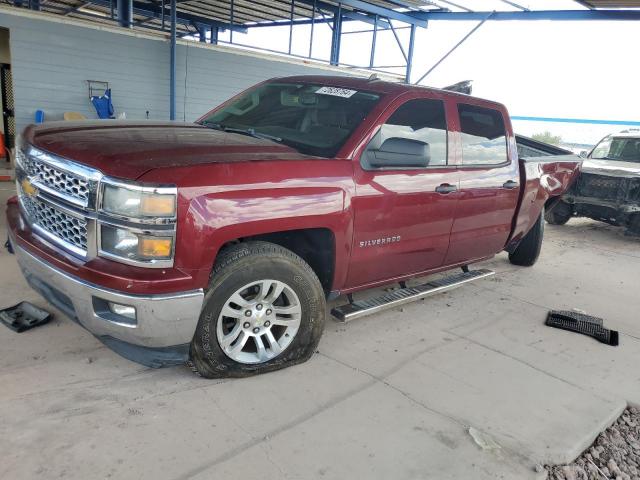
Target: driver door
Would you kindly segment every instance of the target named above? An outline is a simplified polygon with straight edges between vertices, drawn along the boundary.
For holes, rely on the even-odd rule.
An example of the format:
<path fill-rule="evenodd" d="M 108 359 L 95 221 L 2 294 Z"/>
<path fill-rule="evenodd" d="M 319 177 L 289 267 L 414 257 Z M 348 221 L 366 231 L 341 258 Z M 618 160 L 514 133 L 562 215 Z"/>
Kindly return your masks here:
<path fill-rule="evenodd" d="M 446 100 L 436 93 L 424 92 L 421 97 L 400 101 L 391 107 L 382 118 L 376 133 L 362 150 L 355 167 L 356 192 L 353 201 L 355 215 L 354 242 L 346 288 L 357 287 L 390 281 L 396 278 L 437 268 L 443 264 L 449 244 L 449 238 L 458 198 L 458 171 L 449 158 Z M 384 160 L 370 161 L 371 155 L 390 147 L 413 144 L 423 146 L 427 143 L 428 157 L 424 165 L 419 166 L 411 158 L 402 166 L 402 149 L 398 149 L 397 156 L 386 164 Z M 396 139 L 407 139 L 411 142 L 397 142 Z"/>

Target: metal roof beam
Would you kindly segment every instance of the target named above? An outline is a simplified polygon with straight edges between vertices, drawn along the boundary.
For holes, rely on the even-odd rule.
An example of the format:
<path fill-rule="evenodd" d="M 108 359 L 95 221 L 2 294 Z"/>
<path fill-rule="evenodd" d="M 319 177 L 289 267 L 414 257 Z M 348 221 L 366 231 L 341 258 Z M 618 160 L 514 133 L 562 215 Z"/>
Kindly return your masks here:
<path fill-rule="evenodd" d="M 375 25 L 376 20 L 375 15 L 371 16 L 364 13 L 357 12 L 341 9 L 342 15 L 352 20 L 360 21 L 368 24 Z M 334 14 L 338 12 L 339 8 L 338 6 L 320 1 L 316 1 L 315 4 L 317 9 L 322 9 L 330 12 Z M 310 6 L 314 5 L 314 0 L 294 0 L 298 3 Z M 388 21 L 378 19 L 378 27 L 387 28 L 389 27 Z M 311 23 L 310 18 L 308 23 Z M 339 2 L 345 4 L 345 2 Z M 287 23 L 283 24 L 287 26 Z"/>
<path fill-rule="evenodd" d="M 232 25 L 209 18 L 204 17 L 183 12 L 177 12 L 177 17 L 176 21 L 181 24 L 190 25 L 193 23 L 201 23 L 216 26 L 222 29 L 231 29 L 237 32 L 245 33 L 248 31 L 246 27 L 238 25 Z M 133 14 L 159 19 L 162 18 L 162 7 L 151 3 L 146 3 L 138 1 L 133 1 Z M 91 0 L 93 4 L 106 7 L 110 7 L 111 4 L 109 0 Z M 166 4 L 166 10 L 170 10 L 170 4 Z M 169 18 L 170 11 L 164 14 Z"/>
<path fill-rule="evenodd" d="M 341 4 L 351 7 L 362 12 L 364 12 L 385 17 L 391 20 L 395 20 L 414 25 L 426 28 L 427 26 L 427 21 L 422 17 L 418 17 L 419 12 L 401 12 L 373 4 L 360 0 L 340 0 Z"/>
<path fill-rule="evenodd" d="M 526 11 L 496 12 L 491 16 L 490 21 L 536 20 L 573 21 L 605 20 L 608 21 L 640 20 L 640 10 L 558 10 L 556 11 Z M 490 12 L 416 12 L 412 15 L 427 20 L 435 20 L 464 21 L 483 20 Z"/>

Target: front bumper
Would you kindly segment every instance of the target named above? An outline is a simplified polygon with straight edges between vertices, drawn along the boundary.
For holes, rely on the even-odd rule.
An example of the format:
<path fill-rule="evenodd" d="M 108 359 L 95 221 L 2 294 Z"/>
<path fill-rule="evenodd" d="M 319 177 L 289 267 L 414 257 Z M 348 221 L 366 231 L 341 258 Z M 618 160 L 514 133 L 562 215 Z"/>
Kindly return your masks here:
<path fill-rule="evenodd" d="M 33 255 L 19 245 L 12 241 L 18 263 L 28 283 L 50 303 L 91 332 L 106 345 L 128 359 L 153 367 L 182 363 L 188 359 L 188 348 L 195 331 L 202 306 L 204 296 L 202 289 L 172 294 L 152 295 L 134 295 L 103 288 L 75 277 L 56 268 Z M 107 308 L 107 301 L 136 308 L 136 320 L 116 315 Z"/>

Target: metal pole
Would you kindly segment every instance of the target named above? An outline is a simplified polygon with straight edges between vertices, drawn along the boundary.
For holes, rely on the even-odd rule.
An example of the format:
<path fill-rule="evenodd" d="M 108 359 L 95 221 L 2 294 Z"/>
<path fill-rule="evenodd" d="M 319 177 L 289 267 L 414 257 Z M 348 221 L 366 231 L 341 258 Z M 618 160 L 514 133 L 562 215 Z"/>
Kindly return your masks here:
<path fill-rule="evenodd" d="M 212 25 L 211 28 L 211 34 L 210 43 L 213 44 L 217 44 L 218 42 L 218 38 L 219 28 L 216 26 Z"/>
<path fill-rule="evenodd" d="M 161 10 L 161 27 L 163 31 L 165 28 L 165 0 L 162 0 L 161 5 L 162 3 Z"/>
<path fill-rule="evenodd" d="M 309 49 L 309 53 L 308 57 L 311 58 L 312 56 L 313 39 L 314 35 L 314 28 L 315 22 L 316 6 L 317 0 L 314 0 L 313 3 L 312 10 L 311 27 L 310 36 Z"/>
<path fill-rule="evenodd" d="M 176 120 L 176 0 L 171 0 L 170 26 L 171 30 L 170 49 L 170 120 Z"/>
<path fill-rule="evenodd" d="M 230 5 L 230 30 L 229 43 L 232 44 L 233 42 L 233 34 L 234 14 L 234 0 L 231 0 Z"/>
<path fill-rule="evenodd" d="M 289 39 L 288 51 L 289 55 L 291 54 L 292 50 L 292 44 L 293 24 L 294 16 L 295 0 L 292 0 L 291 3 L 290 18 Z"/>
<path fill-rule="evenodd" d="M 398 46 L 406 62 L 408 62 L 408 57 L 401 42 L 397 33 L 393 25 L 389 19 L 389 24 Z"/>
<path fill-rule="evenodd" d="M 377 33 L 378 19 L 378 15 L 375 15 L 374 20 L 374 27 L 373 31 L 371 48 L 370 57 L 370 61 L 369 68 L 373 68 L 374 66 L 375 49 L 376 45 Z"/>
<path fill-rule="evenodd" d="M 333 26 L 333 32 L 331 49 L 330 64 L 335 65 L 339 64 L 340 45 L 341 37 L 342 6 L 339 2 L 338 5 L 338 10 L 334 13 Z"/>
<path fill-rule="evenodd" d="M 133 0 L 117 0 L 117 12 L 118 22 L 121 27 L 131 28 L 133 23 Z"/>
<path fill-rule="evenodd" d="M 405 82 L 409 84 L 411 73 L 413 56 L 415 39 L 415 35 L 416 27 L 415 25 L 411 25 L 409 45 L 407 56 L 406 70 L 405 77 Z"/>
<path fill-rule="evenodd" d="M 492 11 L 483 20 L 470 31 L 451 49 L 423 75 L 414 83 L 418 84 L 432 72 L 436 68 L 452 53 L 463 43 L 491 17 L 496 11 Z"/>

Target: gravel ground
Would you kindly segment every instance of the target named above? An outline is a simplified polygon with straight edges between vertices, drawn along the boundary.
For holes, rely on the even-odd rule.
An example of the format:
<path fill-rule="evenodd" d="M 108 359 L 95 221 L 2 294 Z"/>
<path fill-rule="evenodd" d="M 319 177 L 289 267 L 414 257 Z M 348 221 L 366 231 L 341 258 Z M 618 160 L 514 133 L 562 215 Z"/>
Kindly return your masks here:
<path fill-rule="evenodd" d="M 640 408 L 631 407 L 626 409 L 614 424 L 604 432 L 600 434 L 592 446 L 581 455 L 574 463 L 567 465 L 546 467 L 549 480 L 602 480 L 606 479 L 627 480 L 640 480 Z"/>

